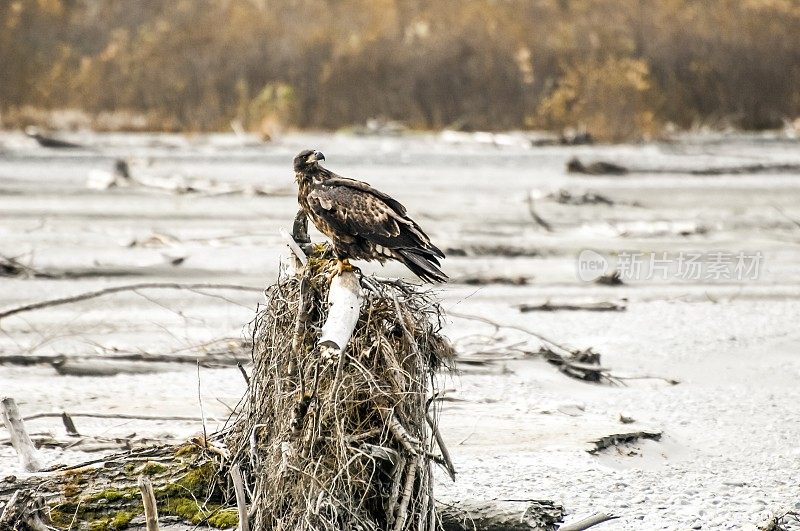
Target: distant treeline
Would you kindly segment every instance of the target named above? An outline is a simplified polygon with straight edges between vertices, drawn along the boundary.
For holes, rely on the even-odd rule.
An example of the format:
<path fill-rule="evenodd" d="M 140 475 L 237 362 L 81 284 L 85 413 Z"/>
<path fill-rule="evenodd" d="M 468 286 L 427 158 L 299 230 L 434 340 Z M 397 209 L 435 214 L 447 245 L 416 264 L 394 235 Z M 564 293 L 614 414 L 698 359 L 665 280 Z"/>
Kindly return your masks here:
<path fill-rule="evenodd" d="M 769 128 L 800 116 L 800 0 L 7 0 L 0 0 L 0 117 L 7 128 L 35 120 L 41 110 L 75 108 L 87 112 L 103 126 L 103 116 L 131 116 L 122 126 L 169 130 L 222 130 L 235 120 L 252 130 L 286 127 L 335 129 L 378 117 L 401 121 L 413 128 L 512 129 L 516 128 L 585 129 L 598 138 L 613 140 L 657 134 L 667 122 L 680 127 L 729 125 L 749 129 Z"/>

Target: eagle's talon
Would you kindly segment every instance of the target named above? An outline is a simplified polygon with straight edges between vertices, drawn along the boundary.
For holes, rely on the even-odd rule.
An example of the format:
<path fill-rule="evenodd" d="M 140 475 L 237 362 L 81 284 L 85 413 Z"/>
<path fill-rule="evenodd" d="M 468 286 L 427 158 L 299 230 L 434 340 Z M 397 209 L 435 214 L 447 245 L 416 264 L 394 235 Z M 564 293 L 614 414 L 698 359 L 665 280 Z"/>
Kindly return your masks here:
<path fill-rule="evenodd" d="M 336 259 L 334 265 L 330 267 L 330 270 L 327 274 L 328 280 L 332 281 L 334 277 L 341 274 L 345 272 L 352 272 L 358 270 L 348 262 L 350 261 L 346 258 L 344 259 Z"/>

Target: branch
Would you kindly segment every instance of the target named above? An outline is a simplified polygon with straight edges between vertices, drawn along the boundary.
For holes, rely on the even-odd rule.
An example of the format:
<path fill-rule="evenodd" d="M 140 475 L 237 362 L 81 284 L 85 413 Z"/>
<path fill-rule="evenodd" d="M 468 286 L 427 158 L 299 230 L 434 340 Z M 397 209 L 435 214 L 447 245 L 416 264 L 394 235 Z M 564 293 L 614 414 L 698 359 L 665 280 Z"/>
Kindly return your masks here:
<path fill-rule="evenodd" d="M 168 283 L 148 282 L 112 287 L 62 298 L 48 300 L 16 307 L 0 312 L 0 320 L 13 315 L 49 307 L 67 304 L 95 298 L 111 294 L 128 291 L 134 291 L 142 289 L 171 289 L 195 291 L 200 290 L 227 290 L 257 292 L 263 292 L 262 288 L 231 284 L 183 283 Z"/>
<path fill-rule="evenodd" d="M 76 418 L 81 417 L 90 418 L 113 419 L 134 420 L 171 421 L 201 421 L 202 417 L 178 416 L 160 416 L 132 414 L 111 414 L 84 412 L 82 413 L 68 413 L 69 417 Z M 24 418 L 25 421 L 29 421 L 42 418 L 62 418 L 63 413 L 37 413 Z"/>
<path fill-rule="evenodd" d="M 437 424 L 431 415 L 427 412 L 426 419 L 433 432 L 437 444 L 441 453 L 448 474 L 452 481 L 455 481 L 456 472 L 451 457 L 442 437 Z"/>
<path fill-rule="evenodd" d="M 559 531 L 583 531 L 589 528 L 612 519 L 620 518 L 618 516 L 608 515 L 604 513 L 598 513 L 579 521 L 567 523 L 559 528 Z"/>
<path fill-rule="evenodd" d="M 237 531 L 250 531 L 244 486 L 242 474 L 238 463 L 231 466 L 229 473 L 233 482 L 239 518 L 239 526 Z"/>
<path fill-rule="evenodd" d="M 140 475 L 137 482 L 141 493 L 143 504 L 147 531 L 159 531 L 158 518 L 158 513 L 156 501 L 152 485 L 150 479 L 146 476 Z"/>
<path fill-rule="evenodd" d="M 12 444 L 18 455 L 23 468 L 28 472 L 38 472 L 42 467 L 40 458 L 28 434 L 14 398 L 7 397 L 2 399 L 1 405 L 2 407 L 1 413 L 4 424 L 10 435 Z"/>

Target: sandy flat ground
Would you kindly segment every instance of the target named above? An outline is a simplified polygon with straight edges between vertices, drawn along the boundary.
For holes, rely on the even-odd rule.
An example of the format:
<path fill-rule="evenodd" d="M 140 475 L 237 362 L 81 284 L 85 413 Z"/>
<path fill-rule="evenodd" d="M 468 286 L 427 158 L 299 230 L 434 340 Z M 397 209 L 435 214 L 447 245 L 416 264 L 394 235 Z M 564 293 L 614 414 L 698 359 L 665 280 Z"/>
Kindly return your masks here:
<path fill-rule="evenodd" d="M 0 134 L 0 252 L 50 272 L 105 270 L 102 276 L 71 280 L 0 278 L 0 308 L 120 284 L 149 281 L 222 282 L 264 287 L 275 278 L 282 245 L 278 229 L 288 228 L 296 208 L 289 164 L 294 153 L 307 146 L 323 150 L 333 171 L 368 181 L 400 199 L 440 246 L 454 251 L 444 265 L 454 282 L 438 289 L 446 311 L 487 317 L 499 323 L 526 327 L 569 347 L 594 348 L 616 376 L 656 376 L 681 381 L 676 386 L 659 379 L 625 379 L 625 385 L 597 385 L 569 379 L 539 359 L 498 362 L 481 371 L 442 378 L 450 399 L 442 404 L 442 425 L 459 473 L 454 485 L 442 474 L 437 488 L 440 498 L 548 498 L 564 504 L 572 520 L 601 510 L 620 516 L 596 529 L 738 529 L 761 520 L 771 511 L 800 508 L 800 354 L 800 227 L 800 174 L 692 176 L 690 169 L 766 163 L 800 163 L 798 142 L 776 138 L 731 136 L 686 138 L 670 144 L 529 148 L 521 135 L 497 136 L 495 144 L 423 134 L 397 138 L 361 138 L 343 135 L 295 135 L 268 146 L 249 145 L 231 136 L 196 137 L 132 135 L 75 136 L 95 148 L 69 152 L 41 149 L 19 134 Z M 105 351 L 166 352 L 222 337 L 242 338 L 261 295 L 247 292 L 215 292 L 216 298 L 185 291 L 141 291 L 28 313 L 0 320 L 0 354 L 81 356 Z M 50 366 L 0 366 L 0 394 L 14 396 L 25 415 L 53 411 L 199 416 L 196 367 L 176 366 L 166 373 L 104 377 L 59 376 Z M 761 252 L 763 259 L 757 279 L 633 279 L 620 287 L 604 287 L 578 280 L 575 257 L 585 248 L 608 254 L 621 252 Z M 133 175 L 167 179 L 202 179 L 239 187 L 264 186 L 271 194 L 179 194 L 140 188 L 89 190 L 85 184 L 92 172 L 109 172 L 116 156 L 130 158 Z M 245 390 L 237 369 L 202 369 L 199 389 L 210 429 L 222 424 Z M 140 421 L 79 418 L 79 430 L 91 434 L 184 438 L 203 429 L 199 421 Z M 564 173 L 565 161 L 576 155 L 588 161 L 602 159 L 665 172 L 614 177 L 575 176 Z M 627 312 L 518 312 L 522 303 L 627 299 Z M 639 430 L 661 431 L 663 438 L 591 454 L 589 441 L 605 435 Z M 544 196 L 561 188 L 577 193 L 590 189 L 614 200 L 616 205 L 561 205 Z M 446 331 L 453 340 L 493 331 L 478 322 L 451 316 Z M 12 449 L 0 445 L 0 476 L 17 472 Z M 536 211 L 554 225 L 549 233 L 531 221 L 527 196 L 534 190 Z M 58 418 L 31 421 L 30 431 L 62 434 Z M 466 284 L 478 278 L 528 278 L 528 285 Z M 524 334 L 504 329 L 496 341 L 539 346 Z M 78 462 L 87 454 L 49 450 L 46 460 Z M 398 266 L 387 266 L 380 274 L 404 275 Z M 620 414 L 636 422 L 621 424 Z"/>

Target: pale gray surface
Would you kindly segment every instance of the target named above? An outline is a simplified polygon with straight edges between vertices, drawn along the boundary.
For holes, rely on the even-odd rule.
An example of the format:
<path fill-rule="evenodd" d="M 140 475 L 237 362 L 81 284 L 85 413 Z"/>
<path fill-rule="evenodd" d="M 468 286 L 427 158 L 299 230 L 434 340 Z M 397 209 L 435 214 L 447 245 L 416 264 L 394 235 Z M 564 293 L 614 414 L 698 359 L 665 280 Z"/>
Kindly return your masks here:
<path fill-rule="evenodd" d="M 626 387 L 595 386 L 569 380 L 539 361 L 509 362 L 509 374 L 465 375 L 445 382 L 467 401 L 444 404 L 444 432 L 460 474 L 454 486 L 441 474 L 441 498 L 538 497 L 561 500 L 576 519 L 601 510 L 622 516 L 596 529 L 726 529 L 758 521 L 765 511 L 800 503 L 800 424 L 797 420 L 800 328 L 800 229 L 772 206 L 800 221 L 800 174 L 699 177 L 679 173 L 617 177 L 583 177 L 564 174 L 565 161 L 576 154 L 586 160 L 605 159 L 639 167 L 692 168 L 760 163 L 800 163 L 800 145 L 795 141 L 763 137 L 698 137 L 661 145 L 524 148 L 521 135 L 496 136 L 497 146 L 455 137 L 360 138 L 311 134 L 288 136 L 275 144 L 247 146 L 229 135 L 187 138 L 169 135 L 76 135 L 73 139 L 93 144 L 97 150 L 55 151 L 41 148 L 20 134 L 3 133 L 0 144 L 0 254 L 32 253 L 32 265 L 40 269 L 105 268 L 136 270 L 137 276 L 74 280 L 0 280 L 0 308 L 117 284 L 150 280 L 232 282 L 261 287 L 274 281 L 282 245 L 277 229 L 289 227 L 296 208 L 290 164 L 292 156 L 304 146 L 322 150 L 332 171 L 367 181 L 400 199 L 441 248 L 500 244 L 541 252 L 542 257 L 451 257 L 443 268 L 452 277 L 533 276 L 530 286 L 465 286 L 456 282 L 440 288 L 445 308 L 527 326 L 557 341 L 576 347 L 594 346 L 617 374 L 676 377 L 683 383 L 673 387 L 654 380 L 633 381 Z M 148 291 L 145 297 L 132 293 L 22 315 L 0 322 L 0 349 L 3 353 L 92 354 L 96 345 L 131 350 L 166 351 L 223 336 L 240 337 L 260 297 L 255 293 L 221 293 L 228 301 L 184 292 Z M 59 377 L 48 367 L 23 368 L 0 366 L 0 394 L 15 396 L 24 414 L 62 410 L 198 415 L 196 368 L 169 373 L 98 378 Z M 759 280 L 743 282 L 640 281 L 616 289 L 578 282 L 574 256 L 586 247 L 603 251 L 758 250 L 765 256 Z M 141 189 L 89 190 L 84 186 L 91 171 L 109 171 L 116 156 L 133 157 L 133 175 L 167 176 L 176 174 L 285 191 L 277 197 L 180 195 Z M 541 200 L 537 210 L 558 229 L 550 235 L 531 223 L 525 199 L 530 188 L 547 192 L 560 188 L 596 190 L 620 202 L 639 202 L 644 206 L 565 206 Z M 203 370 L 202 391 L 211 429 L 220 424 L 245 390 L 237 369 Z M 86 433 L 186 436 L 201 429 L 198 423 L 75 420 Z M 587 440 L 639 427 L 664 430 L 663 441 L 642 443 L 635 456 L 586 454 Z M 514 305 L 547 300 L 621 299 L 631 301 L 625 313 L 564 312 L 519 314 Z M 696 235 L 651 234 L 658 221 L 682 227 L 699 222 L 709 231 Z M 131 248 L 127 244 L 157 231 L 183 240 L 175 245 Z M 489 329 L 453 318 L 447 332 L 454 338 Z M 16 462 L 9 448 L 0 446 L 0 476 L 13 472 Z M 62 432 L 57 418 L 33 421 L 28 430 Z M 77 461 L 86 456 L 48 451 L 47 459 Z M 168 266 L 166 257 L 187 256 L 181 267 Z M 398 265 L 380 268 L 383 275 L 405 274 Z M 637 419 L 636 425 L 619 424 L 619 413 Z"/>

